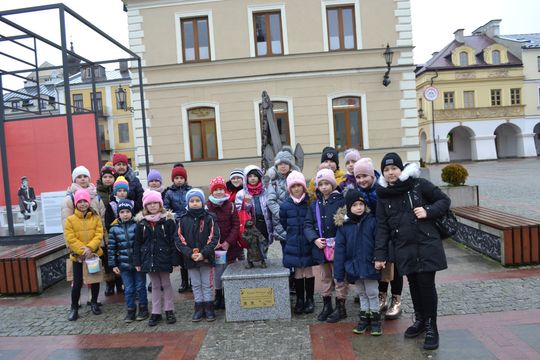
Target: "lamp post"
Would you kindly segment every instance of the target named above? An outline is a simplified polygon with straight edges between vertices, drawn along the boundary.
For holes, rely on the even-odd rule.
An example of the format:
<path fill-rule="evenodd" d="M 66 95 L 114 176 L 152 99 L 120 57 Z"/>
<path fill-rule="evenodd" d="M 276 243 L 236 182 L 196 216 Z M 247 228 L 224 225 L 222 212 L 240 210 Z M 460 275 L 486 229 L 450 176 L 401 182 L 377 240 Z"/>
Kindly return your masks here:
<path fill-rule="evenodd" d="M 391 83 L 389 76 L 394 53 L 392 49 L 390 47 L 388 43 L 383 54 L 386 62 L 387 68 L 386 72 L 385 72 L 382 84 L 386 87 Z"/>
<path fill-rule="evenodd" d="M 128 111 L 132 112 L 134 111 L 133 107 L 128 107 L 127 104 L 127 94 L 126 92 L 121 85 L 119 85 L 117 91 L 116 89 L 115 95 L 117 103 L 124 111 Z"/>

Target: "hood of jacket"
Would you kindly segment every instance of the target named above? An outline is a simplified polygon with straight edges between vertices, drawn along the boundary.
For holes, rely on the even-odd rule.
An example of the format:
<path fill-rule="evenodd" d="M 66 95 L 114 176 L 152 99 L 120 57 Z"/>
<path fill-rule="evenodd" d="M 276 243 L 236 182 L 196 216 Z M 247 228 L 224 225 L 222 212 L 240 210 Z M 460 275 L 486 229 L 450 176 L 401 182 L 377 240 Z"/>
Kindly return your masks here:
<path fill-rule="evenodd" d="M 165 220 L 169 220 L 170 219 L 174 220 L 175 219 L 174 214 L 172 211 L 167 210 L 165 213 Z M 143 211 L 141 211 L 135 216 L 134 220 L 137 222 L 143 221 L 144 217 Z"/>
<path fill-rule="evenodd" d="M 419 178 L 420 176 L 420 168 L 418 163 L 409 163 L 405 165 L 405 167 L 399 176 L 399 180 L 403 182 L 409 179 L 410 178 Z M 386 188 L 390 186 L 382 174 L 379 178 L 378 183 L 382 187 Z"/>

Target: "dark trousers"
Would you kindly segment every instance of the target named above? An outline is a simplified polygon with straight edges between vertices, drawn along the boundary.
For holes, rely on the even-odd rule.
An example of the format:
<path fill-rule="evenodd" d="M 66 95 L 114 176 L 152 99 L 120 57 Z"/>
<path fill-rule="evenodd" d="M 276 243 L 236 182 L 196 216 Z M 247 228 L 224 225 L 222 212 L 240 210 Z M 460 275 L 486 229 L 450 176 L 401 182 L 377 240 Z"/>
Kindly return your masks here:
<path fill-rule="evenodd" d="M 437 308 L 438 298 L 435 283 L 435 272 L 420 272 L 407 275 L 412 300 L 415 312 L 422 314 L 426 318 L 432 317 L 433 319 L 437 314 Z"/>
<path fill-rule="evenodd" d="M 78 308 L 81 290 L 83 285 L 83 268 L 84 264 L 79 262 L 73 262 L 73 280 L 71 294 L 71 307 L 75 309 Z M 97 303 L 100 287 L 100 283 L 91 284 L 91 303 Z"/>
<path fill-rule="evenodd" d="M 391 294 L 393 295 L 397 295 L 401 296 L 403 287 L 403 276 L 399 275 L 397 271 L 397 265 L 396 267 L 394 263 L 394 269 L 393 280 L 390 282 L 391 286 Z M 379 281 L 379 292 L 385 292 L 385 294 L 388 290 L 389 283 L 385 282 Z"/>

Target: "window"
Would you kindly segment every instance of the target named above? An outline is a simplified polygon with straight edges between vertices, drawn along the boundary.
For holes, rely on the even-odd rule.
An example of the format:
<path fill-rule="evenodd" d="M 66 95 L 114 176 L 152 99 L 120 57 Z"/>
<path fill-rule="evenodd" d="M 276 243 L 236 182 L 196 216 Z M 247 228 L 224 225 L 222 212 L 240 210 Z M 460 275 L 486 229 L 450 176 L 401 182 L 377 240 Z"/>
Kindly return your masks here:
<path fill-rule="evenodd" d="M 13 100 L 12 102 L 11 100 L 11 105 L 12 111 L 18 111 L 19 108 L 20 110 L 20 100 Z"/>
<path fill-rule="evenodd" d="M 73 103 L 72 107 L 74 108 L 74 112 L 76 113 L 83 112 L 84 110 L 83 95 L 81 94 L 73 94 Z"/>
<path fill-rule="evenodd" d="M 473 108 L 475 107 L 474 96 L 474 91 L 464 91 L 463 95 L 464 97 L 464 108 Z"/>
<path fill-rule="evenodd" d="M 193 62 L 210 60 L 209 32 L 208 17 L 203 17 L 191 18 L 185 19 L 181 19 L 182 45 L 183 58 L 185 62 Z"/>
<path fill-rule="evenodd" d="M 491 92 L 491 105 L 494 106 L 500 106 L 501 104 L 501 90 L 499 89 L 492 89 Z"/>
<path fill-rule="evenodd" d="M 208 107 L 201 107 L 188 110 L 188 119 L 191 157 L 192 160 L 214 160 L 218 158 L 217 140 L 217 136 L 215 116 L 215 109 Z"/>
<path fill-rule="evenodd" d="M 346 7 L 337 7 L 327 8 L 327 15 L 328 37 L 329 47 L 330 51 L 356 49 L 355 19 L 354 14 L 354 6 L 348 6 Z"/>
<path fill-rule="evenodd" d="M 118 126 L 119 143 L 129 143 L 130 141 L 129 124 L 127 123 L 119 123 Z"/>
<path fill-rule="evenodd" d="M 254 20 L 254 32 L 256 51 L 256 56 L 266 56 L 279 55 L 283 54 L 282 30 L 281 21 L 281 16 L 280 12 L 270 12 L 266 13 L 257 13 L 253 14 Z"/>
<path fill-rule="evenodd" d="M 511 105 L 520 105 L 521 103 L 520 88 L 512 88 L 511 90 L 510 88 L 510 93 Z"/>
<path fill-rule="evenodd" d="M 454 92 L 444 92 L 443 99 L 444 97 L 444 109 L 453 109 L 455 108 L 454 103 Z"/>
<path fill-rule="evenodd" d="M 332 104 L 334 127 L 334 140 L 336 150 L 341 151 L 350 148 L 363 149 L 363 138 L 361 112 L 361 103 L 359 97 L 340 97 L 342 98 L 333 99 Z"/>
<path fill-rule="evenodd" d="M 537 59 L 537 64 L 538 72 L 540 72 L 540 56 L 538 56 Z"/>
<path fill-rule="evenodd" d="M 273 110 L 277 125 L 281 140 L 281 145 L 287 144 L 291 145 L 290 138 L 289 124 L 288 111 L 288 103 L 281 101 L 274 101 L 273 104 Z M 262 123 L 263 117 L 261 113 L 260 117 L 261 125 L 262 130 Z M 262 112 L 262 106 L 263 105 L 259 104 L 259 111 Z M 271 137 L 269 137 L 269 143 L 272 144 Z"/>
<path fill-rule="evenodd" d="M 468 53 L 464 51 L 463 51 L 459 53 L 460 65 L 463 66 L 467 66 L 469 64 L 468 61 Z"/>
<path fill-rule="evenodd" d="M 97 112 L 102 114 L 103 110 L 102 97 L 102 93 L 100 92 L 96 92 L 95 95 L 96 109 L 94 109 L 93 94 L 95 93 L 91 93 L 92 109 L 92 110 Z"/>
<path fill-rule="evenodd" d="M 493 50 L 492 53 L 492 64 L 495 65 L 499 65 L 501 62 L 500 55 L 500 51 L 498 50 Z"/>

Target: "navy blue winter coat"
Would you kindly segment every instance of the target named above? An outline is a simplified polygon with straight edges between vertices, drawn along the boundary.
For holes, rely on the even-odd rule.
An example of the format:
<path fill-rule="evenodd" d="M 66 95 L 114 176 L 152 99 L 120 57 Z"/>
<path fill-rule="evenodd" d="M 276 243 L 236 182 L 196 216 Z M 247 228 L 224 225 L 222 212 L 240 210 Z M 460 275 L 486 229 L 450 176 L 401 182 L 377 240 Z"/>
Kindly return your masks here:
<path fill-rule="evenodd" d="M 345 206 L 345 200 L 342 194 L 336 191 L 335 191 L 329 196 L 328 200 L 324 200 L 322 194 L 317 190 L 316 194 L 317 198 L 315 202 L 312 203 L 306 217 L 306 222 L 304 230 L 304 234 L 309 241 L 313 243 L 317 239 L 321 237 L 320 234 L 316 214 L 316 205 L 318 202 L 320 211 L 321 232 L 323 238 L 333 238 L 336 236 L 337 228 L 334 222 L 334 216 L 340 207 Z M 323 251 L 314 244 L 312 253 L 315 264 L 323 264 L 326 262 Z"/>
<path fill-rule="evenodd" d="M 108 263 L 110 268 L 117 267 L 122 271 L 127 271 L 134 270 L 134 246 L 136 234 L 137 223 L 132 219 L 126 222 L 117 219 L 112 224 L 109 231 L 108 239 Z"/>
<path fill-rule="evenodd" d="M 308 240 L 304 235 L 305 219 L 310 207 L 308 206 L 307 196 L 299 203 L 296 205 L 290 196 L 280 205 L 280 222 L 283 228 L 286 232 L 286 242 L 284 250 L 283 261 L 284 267 L 293 268 L 301 268 L 313 266 L 314 262 L 312 254 L 314 243 Z"/>
<path fill-rule="evenodd" d="M 187 211 L 186 208 L 187 203 L 186 200 L 186 195 L 188 191 L 192 189 L 192 187 L 188 185 L 184 185 L 180 187 L 178 187 L 173 184 L 165 190 L 165 195 L 163 196 L 164 204 L 164 208 L 173 212 L 174 212 L 176 221 L 178 221 L 183 214 Z"/>
<path fill-rule="evenodd" d="M 365 213 L 357 223 L 346 217 L 346 208 L 341 208 L 336 217 L 336 224 L 340 225 L 337 232 L 336 239 L 336 245 L 334 255 L 334 278 L 339 282 L 345 281 L 345 276 L 349 283 L 353 283 L 357 280 L 361 279 L 380 280 L 380 275 L 374 266 L 374 258 L 375 238 L 377 229 L 375 217 L 369 213 Z"/>

